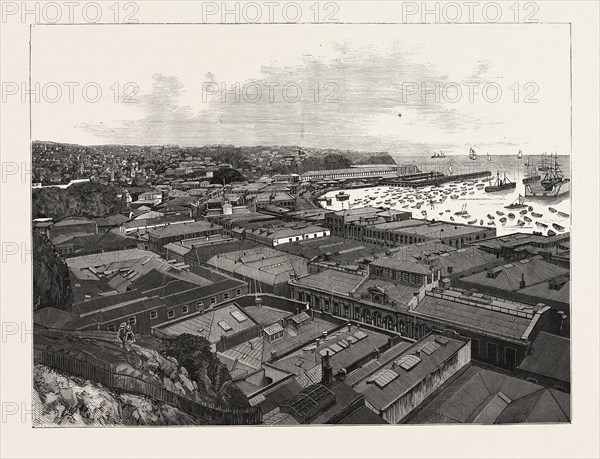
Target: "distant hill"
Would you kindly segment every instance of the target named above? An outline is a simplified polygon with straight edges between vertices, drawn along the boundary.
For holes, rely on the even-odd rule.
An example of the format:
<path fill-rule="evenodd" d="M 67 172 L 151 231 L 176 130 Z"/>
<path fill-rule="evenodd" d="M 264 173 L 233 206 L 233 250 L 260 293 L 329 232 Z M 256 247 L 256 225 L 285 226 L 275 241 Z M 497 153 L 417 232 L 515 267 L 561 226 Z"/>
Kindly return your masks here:
<path fill-rule="evenodd" d="M 171 156 L 210 157 L 217 162 L 230 164 L 238 170 L 248 165 L 248 160 L 252 155 L 259 154 L 266 151 L 275 152 L 282 157 L 302 153 L 307 158 L 301 165 L 301 170 L 294 170 L 294 166 L 274 171 L 275 173 L 296 172 L 303 172 L 307 170 L 344 168 L 354 164 L 395 164 L 393 157 L 386 152 L 370 152 L 338 149 L 334 148 L 320 148 L 304 147 L 296 145 L 271 145 L 239 146 L 223 144 L 186 147 L 175 145 L 90 145 L 86 146 L 73 144 L 44 141 L 33 141 L 32 149 L 34 157 L 51 152 L 60 156 L 95 154 L 126 156 L 141 156 L 152 157 L 159 161 Z M 155 164 L 156 172 L 163 172 L 169 164 Z"/>

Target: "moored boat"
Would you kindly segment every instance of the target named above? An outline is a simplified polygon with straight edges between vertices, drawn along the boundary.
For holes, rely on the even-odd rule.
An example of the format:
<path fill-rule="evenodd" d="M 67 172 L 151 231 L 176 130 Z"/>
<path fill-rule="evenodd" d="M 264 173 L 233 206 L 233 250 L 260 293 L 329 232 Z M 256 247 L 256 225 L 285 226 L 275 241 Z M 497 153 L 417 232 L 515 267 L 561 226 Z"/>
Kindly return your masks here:
<path fill-rule="evenodd" d="M 556 229 L 558 231 L 564 231 L 565 227 L 562 226 L 558 224 L 554 223 L 552 225 L 554 229 Z"/>
<path fill-rule="evenodd" d="M 532 212 L 531 215 L 536 218 L 540 218 L 543 217 L 543 214 L 534 212 Z"/>
<path fill-rule="evenodd" d="M 555 236 L 556 234 L 556 232 L 550 229 L 547 231 L 547 235 L 550 236 Z"/>
<path fill-rule="evenodd" d="M 568 213 L 560 212 L 559 210 L 558 215 L 562 217 L 567 218 L 569 217 L 569 214 Z"/>
<path fill-rule="evenodd" d="M 524 203 L 524 199 L 522 195 L 519 195 L 518 199 L 514 202 L 504 207 L 504 208 L 511 209 L 516 209 L 526 207 L 528 206 Z"/>
<path fill-rule="evenodd" d="M 549 164 L 546 169 L 544 177 L 539 181 L 532 182 L 525 185 L 525 196 L 530 196 L 540 198 L 553 198 L 568 193 L 570 189 L 570 179 L 564 177 L 564 175 L 557 161 L 557 154 L 551 155 Z"/>
<path fill-rule="evenodd" d="M 490 185 L 485 187 L 484 191 L 488 193 L 508 190 L 516 188 L 516 183 L 512 182 L 507 178 L 505 173 L 503 178 L 500 178 L 500 175 L 498 171 L 496 180 L 493 186 L 490 182 Z"/>

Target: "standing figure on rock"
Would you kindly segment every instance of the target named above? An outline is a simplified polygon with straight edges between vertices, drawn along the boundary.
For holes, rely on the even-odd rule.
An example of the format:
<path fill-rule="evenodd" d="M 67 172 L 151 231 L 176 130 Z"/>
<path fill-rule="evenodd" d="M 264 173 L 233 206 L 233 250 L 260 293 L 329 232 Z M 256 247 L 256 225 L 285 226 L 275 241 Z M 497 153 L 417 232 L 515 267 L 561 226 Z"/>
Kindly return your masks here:
<path fill-rule="evenodd" d="M 126 347 L 125 346 L 127 330 L 126 329 L 127 325 L 126 323 L 122 323 L 119 328 L 117 336 L 117 341 L 119 341 L 121 349 L 122 348 Z"/>
<path fill-rule="evenodd" d="M 127 325 L 126 328 L 125 340 L 124 345 L 126 350 L 130 352 L 131 346 L 135 341 L 135 338 L 134 333 L 130 325 Z"/>

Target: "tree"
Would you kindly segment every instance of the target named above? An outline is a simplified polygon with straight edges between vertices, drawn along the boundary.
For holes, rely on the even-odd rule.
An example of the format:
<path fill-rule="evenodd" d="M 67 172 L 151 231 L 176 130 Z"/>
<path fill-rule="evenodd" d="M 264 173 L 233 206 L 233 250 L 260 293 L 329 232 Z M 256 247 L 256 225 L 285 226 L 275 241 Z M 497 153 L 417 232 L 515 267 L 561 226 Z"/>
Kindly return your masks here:
<path fill-rule="evenodd" d="M 168 341 L 165 351 L 166 355 L 174 357 L 179 363 L 187 369 L 189 374 L 197 382 L 199 390 L 203 389 L 206 393 L 215 397 L 219 403 L 226 406 L 238 408 L 249 407 L 247 398 L 233 382 L 228 369 L 216 356 L 211 350 L 211 344 L 203 337 L 184 333 Z"/>
<path fill-rule="evenodd" d="M 235 182 L 242 182 L 247 180 L 240 172 L 235 169 L 229 168 L 222 168 L 215 172 L 210 182 L 212 184 L 227 184 Z"/>
<path fill-rule="evenodd" d="M 119 189 L 96 182 L 85 182 L 72 185 L 65 189 L 54 187 L 35 189 L 32 195 L 32 218 L 45 217 L 52 217 L 57 221 L 70 216 L 93 217 L 108 215 L 117 212 L 121 209 L 121 201 L 117 196 Z"/>

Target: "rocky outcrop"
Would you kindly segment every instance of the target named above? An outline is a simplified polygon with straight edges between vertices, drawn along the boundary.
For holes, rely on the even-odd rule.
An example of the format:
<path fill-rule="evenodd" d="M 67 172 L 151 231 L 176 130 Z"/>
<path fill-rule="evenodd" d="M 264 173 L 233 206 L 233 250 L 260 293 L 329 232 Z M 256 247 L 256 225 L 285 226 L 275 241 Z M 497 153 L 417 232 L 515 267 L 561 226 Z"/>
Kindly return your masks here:
<path fill-rule="evenodd" d="M 203 420 L 194 417 L 172 406 L 149 398 L 127 393 L 118 393 L 88 380 L 64 375 L 42 365 L 34 365 L 33 423 L 34 427 L 65 426 L 109 426 L 132 425 L 138 426 L 153 425 L 192 425 L 205 424 Z"/>

